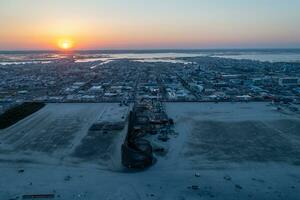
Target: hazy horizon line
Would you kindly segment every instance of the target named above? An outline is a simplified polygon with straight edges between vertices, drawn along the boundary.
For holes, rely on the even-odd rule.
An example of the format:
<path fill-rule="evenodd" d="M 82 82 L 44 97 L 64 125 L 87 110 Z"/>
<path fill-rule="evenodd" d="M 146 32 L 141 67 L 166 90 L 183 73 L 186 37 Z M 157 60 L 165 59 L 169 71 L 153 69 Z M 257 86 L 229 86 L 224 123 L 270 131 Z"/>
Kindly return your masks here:
<path fill-rule="evenodd" d="M 191 51 L 189 52 L 196 51 L 226 51 L 224 50 L 233 51 L 237 51 L 237 50 L 241 51 L 246 50 L 244 51 L 251 50 L 261 51 L 278 50 L 289 50 L 291 51 L 296 50 L 300 50 L 300 47 L 292 48 L 284 48 L 264 47 L 259 47 L 255 48 L 127 48 L 120 48 L 112 49 L 106 48 L 108 49 L 76 49 L 68 51 L 59 50 L 51 49 L 21 49 L 11 50 L 13 49 L 1 50 L 0 48 L 0 52 L 3 53 L 8 52 L 6 53 L 15 52 L 62 52 L 66 53 L 79 52 L 91 52 L 95 51 L 114 52 L 126 52 L 124 51 L 131 52 L 129 51 L 135 52 L 133 51 L 138 52 L 138 51 L 143 52 L 155 52 L 159 51 L 166 52 L 177 51 L 175 52 L 184 51 Z"/>

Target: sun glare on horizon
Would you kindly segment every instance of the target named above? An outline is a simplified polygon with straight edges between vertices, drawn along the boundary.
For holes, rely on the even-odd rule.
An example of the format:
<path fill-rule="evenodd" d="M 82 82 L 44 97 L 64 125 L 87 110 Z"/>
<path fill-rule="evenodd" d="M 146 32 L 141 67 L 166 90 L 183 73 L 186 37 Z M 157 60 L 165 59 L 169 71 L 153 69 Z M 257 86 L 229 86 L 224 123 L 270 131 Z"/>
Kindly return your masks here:
<path fill-rule="evenodd" d="M 73 48 L 74 46 L 74 41 L 70 39 L 60 39 L 58 42 L 58 47 L 63 50 L 69 50 Z"/>

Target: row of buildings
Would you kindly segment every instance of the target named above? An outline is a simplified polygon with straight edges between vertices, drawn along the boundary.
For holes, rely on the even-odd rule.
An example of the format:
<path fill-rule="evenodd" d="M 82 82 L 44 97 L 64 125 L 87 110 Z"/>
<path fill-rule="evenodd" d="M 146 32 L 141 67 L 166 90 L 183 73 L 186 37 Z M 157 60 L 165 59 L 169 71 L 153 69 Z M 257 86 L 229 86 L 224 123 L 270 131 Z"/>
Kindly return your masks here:
<path fill-rule="evenodd" d="M 85 62 L 76 62 L 72 59 L 64 58 L 58 59 L 52 62 L 15 64 L 9 65 L 0 65 L 0 112 L 17 103 L 25 101 L 66 102 L 125 102 L 145 98 L 166 101 L 278 101 L 299 103 L 300 93 L 299 79 L 300 75 L 300 63 L 275 63 L 246 60 L 238 60 L 210 57 L 192 57 L 183 59 L 187 62 L 140 62 L 128 59 L 121 59 L 108 62 L 97 61 Z"/>

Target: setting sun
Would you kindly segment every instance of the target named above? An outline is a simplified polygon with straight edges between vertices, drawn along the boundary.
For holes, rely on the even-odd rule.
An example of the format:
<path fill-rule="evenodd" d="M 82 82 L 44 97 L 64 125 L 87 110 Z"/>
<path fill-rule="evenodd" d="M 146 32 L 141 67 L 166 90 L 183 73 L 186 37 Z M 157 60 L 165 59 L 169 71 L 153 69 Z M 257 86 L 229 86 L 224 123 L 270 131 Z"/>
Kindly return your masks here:
<path fill-rule="evenodd" d="M 62 49 L 67 50 L 71 49 L 73 47 L 74 43 L 71 39 L 61 39 L 60 41 L 59 39 L 58 46 L 58 47 Z"/>

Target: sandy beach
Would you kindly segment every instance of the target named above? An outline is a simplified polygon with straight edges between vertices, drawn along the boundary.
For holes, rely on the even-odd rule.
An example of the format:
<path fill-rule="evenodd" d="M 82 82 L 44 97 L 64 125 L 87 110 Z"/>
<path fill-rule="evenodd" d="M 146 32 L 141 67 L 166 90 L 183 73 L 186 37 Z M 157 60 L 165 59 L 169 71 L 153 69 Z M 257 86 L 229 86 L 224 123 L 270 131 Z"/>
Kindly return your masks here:
<path fill-rule="evenodd" d="M 279 112 L 272 106 L 266 103 L 166 103 L 166 109 L 169 116 L 174 119 L 176 135 L 168 142 L 169 149 L 167 155 L 158 157 L 155 165 L 143 171 L 129 171 L 121 166 L 120 155 L 120 145 L 124 139 L 126 131 L 126 125 L 122 131 L 107 135 L 91 135 L 88 130 L 94 121 L 99 119 L 108 120 L 122 120 L 122 116 L 127 115 L 129 110 L 116 104 L 49 104 L 44 108 L 7 129 L 0 131 L 0 199 L 9 199 L 26 194 L 51 193 L 55 194 L 55 199 L 131 199 L 176 199 L 180 200 L 200 199 L 297 199 L 300 195 L 300 123 L 298 116 Z M 83 154 L 87 157 L 76 154 L 76 150 L 85 151 L 89 148 L 93 149 Z M 109 113 L 115 113 L 113 118 Z M 92 136 L 91 140 L 87 139 Z"/>

